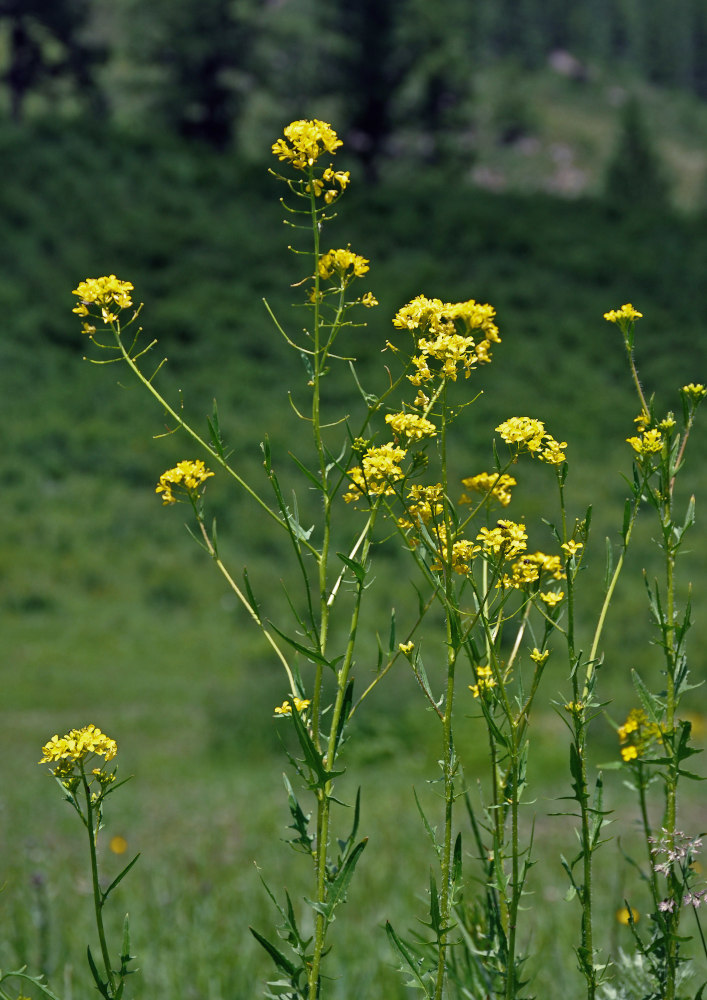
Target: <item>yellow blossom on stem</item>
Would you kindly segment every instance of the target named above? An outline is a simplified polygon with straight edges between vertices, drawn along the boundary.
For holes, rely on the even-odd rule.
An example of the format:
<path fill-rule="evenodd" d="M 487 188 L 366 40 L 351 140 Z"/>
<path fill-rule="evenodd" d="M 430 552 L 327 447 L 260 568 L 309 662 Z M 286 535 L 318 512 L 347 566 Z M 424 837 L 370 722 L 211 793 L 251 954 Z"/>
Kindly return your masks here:
<path fill-rule="evenodd" d="M 178 501 L 174 494 L 174 489 L 181 489 L 193 498 L 208 478 L 215 474 L 207 469 L 202 460 L 186 460 L 181 462 L 175 467 L 164 472 L 161 476 L 155 492 L 163 494 L 163 505 L 173 504 Z"/>
<path fill-rule="evenodd" d="M 516 479 L 507 474 L 491 473 L 482 472 L 474 476 L 462 479 L 462 485 L 471 490 L 484 495 L 487 501 L 495 499 L 503 506 L 508 506 L 511 500 L 511 487 L 517 485 Z M 463 504 L 469 504 L 473 501 L 464 493 L 459 502 Z"/>
<path fill-rule="evenodd" d="M 632 447 L 637 454 L 644 455 L 660 452 L 663 445 L 663 438 L 659 430 L 655 429 L 650 429 L 643 432 L 640 437 L 631 437 L 626 440 Z"/>
<path fill-rule="evenodd" d="M 506 444 L 516 444 L 532 453 L 540 449 L 545 432 L 544 423 L 538 419 L 526 417 L 512 417 L 505 421 L 495 428 L 496 432 L 500 434 Z"/>
<path fill-rule="evenodd" d="M 510 561 L 523 553 L 526 549 L 527 535 L 524 525 L 508 520 L 499 520 L 496 527 L 491 529 L 484 527 L 480 529 L 476 539 L 485 555 L 501 556 Z"/>
<path fill-rule="evenodd" d="M 112 311 L 112 306 L 117 306 L 119 310 L 130 307 L 133 303 L 130 294 L 134 287 L 132 283 L 120 280 L 112 273 L 111 275 L 97 278 L 90 278 L 83 281 L 71 293 L 79 297 L 80 302 L 72 311 L 80 316 L 87 316 L 91 313 L 90 306 L 94 305 L 98 307 L 103 321 L 107 324 L 113 322 L 117 319 L 117 314 Z M 87 329 L 88 324 L 84 324 L 83 332 L 95 332 L 95 328 Z"/>
<path fill-rule="evenodd" d="M 541 600 L 551 609 L 557 606 L 563 600 L 565 595 L 563 591 L 550 591 L 548 592 L 541 592 L 539 595 Z"/>
<path fill-rule="evenodd" d="M 632 709 L 623 725 L 618 727 L 618 734 L 621 747 L 621 757 L 624 762 L 629 762 L 643 756 L 648 748 L 654 743 L 662 739 L 662 734 L 660 726 L 650 721 L 645 711 L 641 709 Z"/>
<path fill-rule="evenodd" d="M 367 449 L 362 458 L 362 465 L 349 470 L 348 475 L 353 486 L 342 498 L 347 502 L 357 501 L 364 496 L 390 495 L 395 492 L 392 483 L 403 478 L 404 474 L 399 464 L 405 457 L 407 451 L 391 442 L 380 446 Z"/>
<path fill-rule="evenodd" d="M 274 707 L 274 714 L 280 716 L 291 716 L 292 712 L 292 706 L 289 700 L 284 700 L 282 705 Z M 307 709 L 311 703 L 309 699 L 301 699 L 295 696 L 293 699 L 295 710 L 299 713 L 301 713 Z"/>
<path fill-rule="evenodd" d="M 631 303 L 623 304 L 618 310 L 612 310 L 604 314 L 605 320 L 617 324 L 622 325 L 622 321 L 634 321 L 635 319 L 642 318 L 643 314 L 636 310 Z"/>
<path fill-rule="evenodd" d="M 343 143 L 330 125 L 317 119 L 311 120 L 297 120 L 284 128 L 284 139 L 279 139 L 272 145 L 272 153 L 282 161 L 289 161 L 295 169 L 303 171 L 312 166 L 324 152 L 334 154 Z"/>
<path fill-rule="evenodd" d="M 467 575 L 470 571 L 470 565 L 474 555 L 477 551 L 477 547 L 469 540 L 461 538 L 453 541 L 451 549 L 451 570 L 461 575 Z M 429 565 L 431 569 L 440 572 L 444 571 L 450 558 L 449 548 L 445 526 L 441 525 L 437 530 L 436 537 L 438 548 L 437 558 Z"/>
<path fill-rule="evenodd" d="M 477 683 L 468 686 L 475 698 L 479 698 L 483 693 L 487 692 L 496 686 L 496 681 L 493 676 L 493 672 L 490 666 L 480 666 L 476 668 L 476 675 Z"/>
<path fill-rule="evenodd" d="M 434 437 L 437 432 L 435 425 L 425 418 L 414 414 L 400 412 L 393 414 L 386 414 L 385 420 L 390 426 L 395 435 L 413 441 L 417 441 L 427 437 Z"/>
<path fill-rule="evenodd" d="M 707 390 L 704 385 L 691 383 L 681 387 L 680 392 L 692 400 L 698 402 L 706 396 L 707 396 Z"/>
<path fill-rule="evenodd" d="M 548 658 L 550 654 L 550 650 L 540 651 L 536 646 L 529 655 L 531 659 L 540 666 L 544 664 Z"/>
<path fill-rule="evenodd" d="M 414 648 L 414 642 L 411 640 L 406 643 L 399 643 L 398 648 L 400 652 L 407 656 L 411 653 Z"/>
<path fill-rule="evenodd" d="M 43 755 L 39 763 L 65 762 L 67 764 L 82 761 L 92 755 L 104 757 L 106 762 L 112 760 L 117 752 L 117 745 L 115 741 L 104 734 L 95 725 L 91 724 L 80 729 L 74 729 L 62 737 L 55 734 L 42 750 Z"/>
<path fill-rule="evenodd" d="M 355 276 L 360 277 L 369 271 L 369 261 L 361 256 L 354 253 L 348 249 L 335 249 L 323 254 L 318 263 L 318 271 L 321 278 L 328 279 L 335 273 L 343 279 L 350 279 Z"/>
<path fill-rule="evenodd" d="M 575 557 L 584 546 L 584 543 L 573 540 L 569 540 L 569 541 L 561 545 L 562 550 L 566 553 L 569 558 Z"/>
<path fill-rule="evenodd" d="M 368 308 L 372 308 L 380 304 L 373 294 L 369 291 L 364 294 L 361 299 L 361 303 L 364 307 Z"/>
<path fill-rule="evenodd" d="M 543 440 L 541 449 L 537 457 L 544 462 L 555 465 L 561 465 L 565 460 L 566 456 L 564 450 L 567 446 L 567 442 L 564 441 L 560 442 L 556 441 L 550 434 L 546 434 Z"/>

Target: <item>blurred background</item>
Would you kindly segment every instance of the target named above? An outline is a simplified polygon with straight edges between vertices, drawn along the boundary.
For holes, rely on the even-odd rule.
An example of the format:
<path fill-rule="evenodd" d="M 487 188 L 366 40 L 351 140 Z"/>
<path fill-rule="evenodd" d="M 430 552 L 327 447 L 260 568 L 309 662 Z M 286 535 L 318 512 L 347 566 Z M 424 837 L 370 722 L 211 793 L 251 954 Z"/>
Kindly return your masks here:
<path fill-rule="evenodd" d="M 637 327 L 637 362 L 660 410 L 680 409 L 678 386 L 706 380 L 707 138 L 707 5 L 701 0 L 390 0 L 0 0 L 0 406 L 3 434 L 0 603 L 3 643 L 0 751 L 5 764 L 0 785 L 0 968 L 23 962 L 49 973 L 57 990 L 84 996 L 88 882 L 77 823 L 36 761 L 51 734 L 94 722 L 119 741 L 121 774 L 135 773 L 107 825 L 144 856 L 121 890 L 132 915 L 141 975 L 135 994 L 217 999 L 255 996 L 269 968 L 246 932 L 249 921 L 266 931 L 272 923 L 253 861 L 274 885 L 297 891 L 304 876 L 280 840 L 289 821 L 281 781 L 283 758 L 271 709 L 288 693 L 276 664 L 184 527 L 185 509 L 163 509 L 153 491 L 160 472 L 194 450 L 178 435 L 163 437 L 163 416 L 124 371 L 87 364 L 71 291 L 84 277 L 112 273 L 134 283 L 146 334 L 169 359 L 159 383 L 203 432 L 214 396 L 240 472 L 265 490 L 260 444 L 266 432 L 287 477 L 287 449 L 304 445 L 287 396 L 304 397 L 303 371 L 266 316 L 264 296 L 285 325 L 297 330 L 301 262 L 290 253 L 270 147 L 291 119 L 317 117 L 331 123 L 345 143 L 335 162 L 353 178 L 323 239 L 372 259 L 368 285 L 381 303 L 348 345 L 372 390 L 384 384 L 382 349 L 395 311 L 416 294 L 493 303 L 504 342 L 473 386 L 485 392 L 457 427 L 459 478 L 490 467 L 493 427 L 511 414 L 537 416 L 569 447 L 571 504 L 578 517 L 593 503 L 594 528 L 585 588 L 587 634 L 599 600 L 605 538 L 618 539 L 636 408 L 617 330 L 601 314 L 630 300 L 645 316 Z M 434 726 L 403 667 L 379 687 L 354 727 L 345 797 L 364 784 L 362 831 L 372 842 L 335 934 L 340 975 L 332 996 L 404 996 L 380 926 L 388 916 L 404 925 L 420 913 L 429 860 L 411 790 L 435 776 Z M 550 858 L 533 888 L 544 913 L 526 947 L 545 956 L 532 987 L 580 993 L 567 938 L 578 915 L 567 902 L 557 852 L 575 850 L 566 824 L 550 817 L 569 785 L 561 723 L 548 706 L 534 728 L 537 838 Z M 630 668 L 661 686 L 641 574 L 661 572 L 649 516 L 643 518 L 607 630 L 602 693 L 616 722 L 633 706 Z M 217 478 L 207 490 L 224 551 L 236 575 L 245 567 L 275 621 L 286 608 L 279 581 L 291 573 L 288 554 L 246 500 Z M 690 647 L 694 680 L 705 679 L 707 632 L 699 601 L 707 586 L 707 539 L 699 501 L 707 486 L 705 432 L 699 421 L 678 503 L 698 492 L 698 520 L 680 569 L 681 593 L 694 583 L 696 612 Z M 541 518 L 556 516 L 548 473 L 525 465 L 511 515 L 532 525 L 538 548 L 549 543 Z M 604 948 L 615 948 L 629 932 L 612 918 L 628 890 L 616 843 L 606 847 Z M 397 551 L 382 551 L 378 575 L 382 628 L 406 568 Z M 326 384 L 331 413 L 356 412 L 357 397 L 344 366 Z M 469 779 L 482 770 L 483 747 L 472 719 L 461 733 Z M 604 719 L 597 721 L 597 763 L 617 757 L 615 733 Z M 568 693 L 560 665 L 547 675 L 547 701 Z M 703 693 L 688 701 L 698 743 L 704 735 Z M 699 796 L 686 802 L 685 826 L 699 822 Z M 607 792 L 617 804 L 624 792 L 616 775 Z M 105 846 L 107 872 L 125 862 Z M 363 649 L 360 684 L 372 677 Z M 459 714 L 474 714 L 470 694 Z"/>

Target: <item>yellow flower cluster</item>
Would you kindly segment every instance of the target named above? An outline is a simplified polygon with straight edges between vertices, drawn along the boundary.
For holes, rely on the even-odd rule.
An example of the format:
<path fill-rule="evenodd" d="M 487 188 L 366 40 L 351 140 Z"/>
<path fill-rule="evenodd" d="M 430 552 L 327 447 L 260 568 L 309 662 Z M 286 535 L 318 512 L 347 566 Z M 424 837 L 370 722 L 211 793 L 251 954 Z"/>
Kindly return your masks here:
<path fill-rule="evenodd" d="M 104 323 L 108 324 L 117 320 L 117 314 L 114 310 L 115 306 L 120 310 L 132 306 L 132 300 L 130 293 L 134 287 L 132 283 L 119 280 L 115 275 L 83 280 L 71 294 L 79 296 L 80 302 L 72 311 L 80 316 L 85 317 L 92 313 L 88 306 L 96 305 L 100 310 L 101 317 Z M 83 333 L 94 333 L 96 329 L 88 324 L 83 324 Z"/>
<path fill-rule="evenodd" d="M 347 249 L 330 250 L 321 257 L 318 264 L 318 271 L 321 278 L 328 279 L 335 273 L 344 278 L 360 277 L 369 271 L 369 261 Z"/>
<path fill-rule="evenodd" d="M 401 529 L 406 530 L 417 528 L 420 521 L 425 524 L 438 517 L 443 513 L 443 489 L 441 484 L 426 486 L 417 484 L 411 486 L 408 495 L 408 500 L 413 502 L 408 504 L 407 511 L 414 520 L 399 519 L 398 524 Z"/>
<path fill-rule="evenodd" d="M 115 741 L 104 734 L 95 725 L 91 724 L 80 729 L 74 729 L 60 738 L 57 733 L 42 749 L 43 755 L 39 763 L 66 762 L 67 764 L 81 761 L 91 755 L 103 756 L 107 762 L 112 760 L 117 752 L 117 745 Z"/>
<path fill-rule="evenodd" d="M 543 573 L 556 580 L 564 578 L 562 561 L 559 556 L 552 556 L 538 551 L 534 554 L 524 553 L 512 566 L 510 575 L 504 574 L 500 585 L 506 588 L 522 589 L 538 581 Z"/>
<path fill-rule="evenodd" d="M 508 520 L 499 520 L 496 527 L 491 529 L 484 527 L 480 529 L 476 539 L 480 544 L 481 551 L 487 556 L 500 556 L 509 561 L 513 560 L 526 551 L 527 535 L 524 525 Z"/>
<path fill-rule="evenodd" d="M 704 385 L 691 383 L 681 387 L 681 393 L 697 403 L 707 395 L 707 390 Z"/>
<path fill-rule="evenodd" d="M 366 308 L 373 308 L 379 304 L 373 293 L 369 291 L 364 294 L 361 299 L 361 304 Z"/>
<path fill-rule="evenodd" d="M 207 469 L 202 460 L 183 460 L 175 467 L 164 472 L 161 476 L 155 492 L 163 494 L 162 500 L 164 505 L 176 503 L 176 498 L 173 492 L 175 488 L 180 488 L 190 495 L 194 494 L 208 478 L 215 474 Z"/>
<path fill-rule="evenodd" d="M 279 139 L 272 145 L 272 152 L 281 161 L 289 161 L 295 169 L 305 171 L 314 164 L 324 152 L 332 154 L 343 144 L 332 127 L 323 121 L 315 120 L 296 120 L 284 128 L 284 139 Z"/>
<path fill-rule="evenodd" d="M 274 707 L 274 714 L 278 716 L 292 716 L 292 706 L 289 700 L 284 700 L 282 705 Z M 295 696 L 293 700 L 295 709 L 300 714 L 310 706 L 310 699 L 301 699 Z"/>
<path fill-rule="evenodd" d="M 565 596 L 563 591 L 550 591 L 548 592 L 540 593 L 539 595 L 541 599 L 551 610 L 559 604 L 561 603 Z"/>
<path fill-rule="evenodd" d="M 484 495 L 487 502 L 495 498 L 503 507 L 508 506 L 511 500 L 511 487 L 517 485 L 516 479 L 509 475 L 496 473 L 491 474 L 484 472 L 461 480 L 462 485 L 471 490 Z M 462 494 L 459 503 L 469 505 L 472 501 L 467 494 Z"/>
<path fill-rule="evenodd" d="M 636 436 L 626 439 L 638 455 L 646 455 L 660 452 L 663 446 L 663 438 L 659 430 L 654 429 L 644 430 L 640 437 Z"/>
<path fill-rule="evenodd" d="M 618 734 L 621 747 L 621 757 L 627 763 L 643 755 L 650 745 L 662 738 L 662 733 L 659 725 L 649 722 L 647 715 L 642 709 L 632 709 L 623 725 L 618 727 Z"/>
<path fill-rule="evenodd" d="M 451 557 L 451 570 L 461 575 L 467 575 L 470 571 L 470 564 L 478 549 L 469 539 L 458 539 L 452 542 Z M 444 570 L 449 559 L 449 548 L 445 526 L 441 525 L 435 534 L 438 546 L 438 557 L 430 565 L 430 569 L 440 572 Z"/>
<path fill-rule="evenodd" d="M 350 173 L 347 171 L 334 171 L 332 167 L 327 167 L 320 178 L 313 178 L 311 184 L 307 184 L 305 188 L 308 194 L 313 189 L 315 197 L 320 197 L 324 191 L 324 199 L 327 204 L 331 204 L 345 189 L 348 185 L 350 180 Z M 335 182 L 339 187 L 325 187 Z"/>
<path fill-rule="evenodd" d="M 490 666 L 478 666 L 476 670 L 477 683 L 469 686 L 475 698 L 479 698 L 481 694 L 488 691 L 496 686 L 496 681 L 493 676 L 493 672 Z"/>
<path fill-rule="evenodd" d="M 455 380 L 459 370 L 464 370 L 466 378 L 477 364 L 491 361 L 491 343 L 500 343 L 500 337 L 494 320 L 495 310 L 490 306 L 477 303 L 473 300 L 457 303 L 444 302 L 420 295 L 399 310 L 393 320 L 393 327 L 411 332 L 416 338 L 417 354 L 411 359 L 416 371 L 407 377 L 413 385 L 419 386 L 432 380 L 435 376 Z M 482 334 L 478 341 L 470 334 L 478 330 Z"/>
<path fill-rule="evenodd" d="M 630 322 L 642 317 L 643 314 L 638 311 L 629 303 L 623 305 L 617 310 L 612 310 L 604 314 L 605 320 L 621 325 L 626 321 Z"/>
<path fill-rule="evenodd" d="M 512 417 L 497 426 L 496 431 L 508 445 L 518 445 L 518 451 L 527 450 L 532 454 L 536 453 L 539 459 L 549 464 L 560 465 L 566 458 L 564 450 L 567 446 L 567 442 L 557 442 L 545 429 L 544 423 L 538 419 L 526 417 Z"/>
<path fill-rule="evenodd" d="M 391 495 L 395 492 L 391 484 L 405 477 L 400 465 L 406 454 L 406 450 L 390 442 L 383 445 L 367 449 L 362 458 L 362 466 L 353 468 L 347 472 L 353 486 L 342 498 L 347 502 L 357 501 L 363 496 Z"/>
<path fill-rule="evenodd" d="M 547 660 L 550 654 L 549 650 L 540 651 L 536 646 L 530 653 L 530 657 L 538 666 L 542 666 Z"/>
<path fill-rule="evenodd" d="M 403 412 L 392 414 L 387 414 L 384 421 L 389 424 L 394 434 L 399 438 L 404 438 L 410 441 L 419 441 L 426 437 L 433 437 L 437 433 L 435 425 L 425 418 L 417 415 Z"/>

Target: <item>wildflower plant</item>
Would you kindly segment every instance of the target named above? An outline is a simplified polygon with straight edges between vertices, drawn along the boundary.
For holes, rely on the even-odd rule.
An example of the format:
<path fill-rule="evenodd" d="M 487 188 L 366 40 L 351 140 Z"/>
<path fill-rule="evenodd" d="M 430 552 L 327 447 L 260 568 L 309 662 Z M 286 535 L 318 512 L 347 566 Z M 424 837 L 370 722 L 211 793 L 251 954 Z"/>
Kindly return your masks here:
<path fill-rule="evenodd" d="M 604 840 L 603 780 L 591 781 L 589 727 L 604 705 L 598 689 L 602 636 L 638 513 L 647 504 L 658 513 L 666 568 L 665 590 L 646 584 L 665 662 L 666 693 L 654 694 L 646 681 L 635 678 L 641 705 L 619 729 L 621 757 L 642 803 L 649 884 L 654 905 L 653 938 L 644 943 L 630 917 L 643 972 L 653 975 L 657 995 L 673 1000 L 679 980 L 678 896 L 701 900 L 677 856 L 677 791 L 690 755 L 689 723 L 679 721 L 678 703 L 688 689 L 685 640 L 691 613 L 677 617 L 674 566 L 684 535 L 694 520 L 694 502 L 681 522 L 674 511 L 674 487 L 704 387 L 692 384 L 682 389 L 682 425 L 670 414 L 660 419 L 642 390 L 633 356 L 635 320 L 641 315 L 628 304 L 605 315 L 621 332 L 641 410 L 634 434 L 628 439 L 634 463 L 617 551 L 608 546 L 605 586 L 590 637 L 577 635 L 578 601 L 592 601 L 579 584 L 591 525 L 591 509 L 573 515 L 566 495 L 572 448 L 535 417 L 513 414 L 498 425 L 485 470 L 457 469 L 451 461 L 450 437 L 475 397 L 474 374 L 492 361 L 501 339 L 493 306 L 475 301 L 448 302 L 418 294 L 392 318 L 386 388 L 375 394 L 361 385 L 347 337 L 378 302 L 363 285 L 371 262 L 350 247 L 324 248 L 323 232 L 350 183 L 350 174 L 332 163 L 343 143 L 325 122 L 304 120 L 291 123 L 273 146 L 287 224 L 308 243 L 294 248 L 308 321 L 297 335 L 267 307 L 276 329 L 302 361 L 308 404 L 292 408 L 309 432 L 310 457 L 293 459 L 305 487 L 320 499 L 315 525 L 302 524 L 297 498 L 286 500 L 280 461 L 265 438 L 262 448 L 267 493 L 244 479 L 222 437 L 216 405 L 202 436 L 158 389 L 158 371 L 144 367 L 154 342 L 143 343 L 131 284 L 112 276 L 82 281 L 75 290 L 83 332 L 101 353 L 92 361 L 125 364 L 202 457 L 183 460 L 160 476 L 156 491 L 166 506 L 185 501 L 192 509 L 198 539 L 267 641 L 287 680 L 274 717 L 295 740 L 284 787 L 292 820 L 290 846 L 308 867 L 311 887 L 301 906 L 265 887 L 278 916 L 277 936 L 251 929 L 277 969 L 266 995 L 311 1000 L 326 996 L 330 925 L 344 902 L 368 841 L 359 835 L 362 812 L 360 791 L 346 813 L 337 793 L 345 769 L 341 754 L 351 720 L 393 668 L 410 670 L 437 729 L 441 815 L 432 818 L 417 798 L 422 833 L 429 839 L 432 867 L 426 883 L 427 911 L 413 930 L 386 923 L 388 939 L 407 983 L 428 998 L 490 996 L 509 1000 L 525 995 L 528 974 L 526 884 L 533 859 L 532 838 L 521 818 L 526 794 L 530 720 L 545 686 L 547 663 L 566 664 L 566 690 L 556 707 L 569 733 L 570 789 L 580 849 L 563 861 L 572 897 L 579 901 L 577 960 L 590 1000 L 610 981 L 610 957 L 598 953 L 593 909 L 595 856 Z M 206 506 L 207 481 L 218 472 L 237 484 L 286 540 L 300 583 L 288 596 L 292 622 L 270 622 L 244 571 L 242 580 L 223 562 Z M 357 695 L 357 652 L 366 633 L 376 545 L 391 538 L 410 562 L 415 607 L 401 636 L 392 611 L 385 639 L 379 638 L 376 671 Z M 512 514 L 513 491 L 526 461 L 539 462 L 556 485 L 557 509 L 538 549 L 530 540 L 539 530 Z M 349 366 L 362 403 L 358 418 L 329 413 L 321 387 L 334 364 Z M 488 750 L 487 774 L 474 791 L 468 784 L 458 746 L 459 728 L 480 725 Z M 661 844 L 671 861 L 660 861 L 645 797 L 648 770 L 659 773 L 666 791 Z M 108 787 L 99 780 L 99 799 L 85 805 L 91 830 Z M 66 794 L 74 796 L 90 779 L 71 769 Z"/>
<path fill-rule="evenodd" d="M 65 799 L 77 813 L 87 833 L 88 839 L 94 916 L 100 950 L 100 960 L 96 961 L 89 946 L 87 950 L 88 963 L 97 991 L 106 1000 L 120 1000 L 124 993 L 126 979 L 135 970 L 128 968 L 134 960 L 130 953 L 129 915 L 124 918 L 122 942 L 116 969 L 110 955 L 103 917 L 103 910 L 111 894 L 135 864 L 139 855 L 130 861 L 104 890 L 99 879 L 97 846 L 99 833 L 102 828 L 105 799 L 127 781 L 116 781 L 116 768 L 106 767 L 117 755 L 117 743 L 92 724 L 80 729 L 74 729 L 60 738 L 56 733 L 44 746 L 39 764 L 50 764 L 52 774 L 61 789 Z M 54 995 L 45 985 L 32 977 L 25 976 L 44 994 L 54 1000 Z M 0 990 L 0 996 L 5 997 L 5 993 Z"/>

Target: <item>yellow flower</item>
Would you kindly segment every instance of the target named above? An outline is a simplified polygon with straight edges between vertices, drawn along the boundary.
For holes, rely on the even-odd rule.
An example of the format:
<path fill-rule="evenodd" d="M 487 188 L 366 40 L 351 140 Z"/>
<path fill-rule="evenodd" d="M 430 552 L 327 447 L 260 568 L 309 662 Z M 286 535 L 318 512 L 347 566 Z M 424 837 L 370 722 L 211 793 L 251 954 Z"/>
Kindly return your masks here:
<path fill-rule="evenodd" d="M 394 327 L 401 330 L 408 330 L 416 336 L 418 353 L 411 360 L 417 371 L 407 377 L 415 387 L 429 381 L 435 376 L 455 380 L 461 366 L 467 378 L 478 363 L 488 363 L 491 359 L 491 344 L 500 342 L 498 329 L 494 321 L 495 311 L 491 306 L 479 304 L 473 300 L 457 303 L 444 302 L 420 295 L 399 310 L 393 320 Z M 478 330 L 481 335 L 477 340 L 471 333 Z M 440 364 L 430 367 L 430 361 L 436 361 Z"/>
<path fill-rule="evenodd" d="M 550 654 L 550 650 L 540 651 L 536 646 L 529 655 L 532 660 L 539 665 L 544 664 L 548 658 Z"/>
<path fill-rule="evenodd" d="M 276 706 L 274 710 L 274 715 L 285 716 L 291 716 L 292 712 L 292 706 L 289 700 L 284 700 L 281 706 Z M 302 713 L 308 708 L 311 703 L 309 699 L 301 699 L 295 696 L 293 700 L 295 709 L 298 713 Z"/>
<path fill-rule="evenodd" d="M 56 733 L 52 738 L 43 748 L 43 756 L 39 763 L 64 762 L 68 763 L 81 761 L 92 755 L 104 757 L 106 762 L 112 760 L 118 751 L 116 742 L 102 733 L 100 729 L 91 724 L 80 729 L 74 729 L 61 738 Z"/>
<path fill-rule="evenodd" d="M 663 445 L 663 439 L 659 430 L 655 429 L 643 431 L 640 437 L 631 437 L 626 440 L 632 447 L 637 454 L 644 455 L 660 452 Z"/>
<path fill-rule="evenodd" d="M 484 494 L 486 500 L 496 499 L 503 506 L 508 506 L 511 500 L 511 487 L 517 485 L 516 481 L 512 476 L 505 474 L 483 472 L 474 476 L 462 479 L 462 485 L 478 493 Z M 471 503 L 470 498 L 464 493 L 458 502 L 462 504 Z"/>
<path fill-rule="evenodd" d="M 368 308 L 372 308 L 378 305 L 378 301 L 370 291 L 365 293 L 362 297 L 361 302 L 364 307 Z"/>
<path fill-rule="evenodd" d="M 641 709 L 632 709 L 623 725 L 618 727 L 618 734 L 621 747 L 620 753 L 623 760 L 629 762 L 643 756 L 648 748 L 654 743 L 662 739 L 662 732 L 660 726 L 649 721 L 648 717 L 645 711 Z"/>
<path fill-rule="evenodd" d="M 525 448 L 532 453 L 540 449 L 545 432 L 544 422 L 534 418 L 524 417 L 512 417 L 505 421 L 495 428 L 505 442 L 509 444 L 518 444 L 521 449 Z"/>
<path fill-rule="evenodd" d="M 640 915 L 638 911 L 633 908 L 622 907 L 616 911 L 615 915 L 617 922 L 627 927 L 631 922 L 636 923 L 640 920 Z"/>
<path fill-rule="evenodd" d="M 523 553 L 526 549 L 527 535 L 523 524 L 507 520 L 499 520 L 496 527 L 491 529 L 484 527 L 480 529 L 476 539 L 485 555 L 499 555 L 510 561 Z"/>
<path fill-rule="evenodd" d="M 337 272 L 341 277 L 350 279 L 355 276 L 362 276 L 369 271 L 369 261 L 361 256 L 354 253 L 348 249 L 330 250 L 321 257 L 318 264 L 318 270 L 320 277 L 327 279 Z"/>
<path fill-rule="evenodd" d="M 117 315 L 109 308 L 115 304 L 121 310 L 132 306 L 132 299 L 129 293 L 135 288 L 132 283 L 119 280 L 115 275 L 111 275 L 97 278 L 90 278 L 83 281 L 71 293 L 79 297 L 80 302 L 72 311 L 80 316 L 86 316 L 90 314 L 89 306 L 94 305 L 99 307 L 104 323 L 111 323 L 117 319 Z M 83 332 L 94 332 L 88 324 L 84 324 Z"/>
<path fill-rule="evenodd" d="M 642 318 L 643 314 L 639 312 L 629 303 L 623 305 L 617 310 L 612 310 L 604 314 L 605 320 L 621 325 L 621 321 L 632 321 L 639 318 Z"/>
<path fill-rule="evenodd" d="M 348 474 L 353 486 L 343 497 L 345 502 L 357 501 L 363 496 L 391 495 L 395 492 L 392 483 L 403 478 L 404 474 L 399 464 L 405 457 L 407 451 L 391 442 L 381 446 L 367 449 L 362 458 L 362 466 L 349 470 Z"/>
<path fill-rule="evenodd" d="M 414 648 L 414 642 L 411 640 L 406 643 L 399 643 L 399 651 L 406 655 L 410 654 Z"/>
<path fill-rule="evenodd" d="M 541 600 L 551 609 L 558 605 L 563 599 L 565 595 L 563 591 L 539 593 L 539 595 Z"/>
<path fill-rule="evenodd" d="M 414 414 L 401 412 L 393 414 L 387 414 L 384 421 L 390 425 L 392 430 L 397 437 L 402 437 L 412 441 L 420 440 L 425 437 L 434 437 L 437 432 L 435 425 L 425 418 Z"/>
<path fill-rule="evenodd" d="M 476 675 L 477 683 L 469 686 L 475 698 L 479 698 L 482 694 L 490 690 L 496 686 L 496 681 L 493 676 L 493 672 L 490 666 L 480 666 L 476 668 Z"/>
<path fill-rule="evenodd" d="M 319 120 L 300 120 L 293 122 L 284 129 L 284 139 L 277 140 L 272 147 L 272 152 L 279 160 L 291 162 L 294 168 L 303 171 L 314 164 L 324 151 L 333 154 L 343 144 L 331 126 Z"/>
<path fill-rule="evenodd" d="M 214 473 L 207 469 L 202 460 L 184 460 L 175 467 L 164 472 L 161 476 L 155 492 L 163 494 L 163 505 L 172 504 L 177 501 L 172 490 L 179 488 L 185 491 L 188 495 L 193 496 L 209 477 L 213 477 Z"/>
<path fill-rule="evenodd" d="M 567 446 L 567 442 L 557 442 L 550 434 L 546 434 L 542 443 L 542 448 L 538 456 L 539 459 L 549 464 L 558 465 L 562 464 L 565 460 L 566 456 L 564 450 Z"/>
<path fill-rule="evenodd" d="M 682 387 L 680 391 L 683 395 L 696 402 L 698 402 L 707 395 L 707 390 L 704 385 L 691 383 Z"/>
<path fill-rule="evenodd" d="M 569 558 L 575 557 L 584 546 L 583 542 L 578 542 L 574 540 L 569 540 L 569 541 L 561 545 L 562 550 L 566 553 Z"/>

